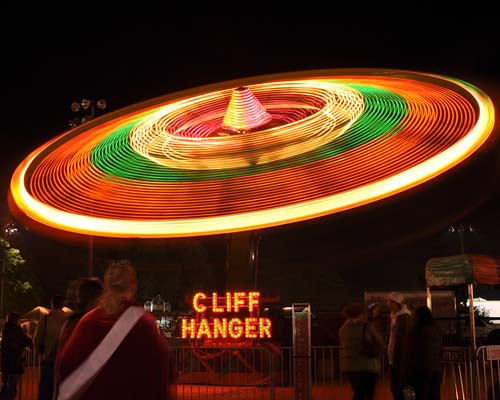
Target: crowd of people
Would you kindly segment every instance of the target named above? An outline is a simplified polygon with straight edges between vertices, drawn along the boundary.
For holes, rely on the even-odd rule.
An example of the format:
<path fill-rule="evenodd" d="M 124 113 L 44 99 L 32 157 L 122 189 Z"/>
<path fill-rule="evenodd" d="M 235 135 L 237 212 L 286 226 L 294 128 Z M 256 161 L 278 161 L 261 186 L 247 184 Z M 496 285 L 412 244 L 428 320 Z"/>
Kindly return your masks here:
<path fill-rule="evenodd" d="M 2 376 L 2 388 L 0 392 L 0 399 L 14 399 L 17 395 L 19 380 L 24 371 L 23 356 L 26 349 L 35 349 L 40 356 L 40 376 L 38 386 L 38 400 L 101 399 L 147 399 L 170 400 L 176 397 L 175 377 L 172 355 L 166 338 L 159 330 L 155 317 L 136 301 L 137 277 L 135 268 L 129 262 L 117 262 L 109 265 L 105 272 L 103 281 L 97 278 L 83 278 L 79 281 L 76 308 L 69 313 L 63 310 L 64 297 L 60 295 L 53 296 L 49 313 L 39 320 L 33 339 L 20 326 L 20 313 L 10 312 L 2 332 L 1 360 Z"/>
<path fill-rule="evenodd" d="M 20 313 L 10 312 L 2 332 L 1 360 L 2 380 L 0 399 L 15 399 L 18 389 L 19 379 L 24 372 L 23 355 L 25 350 L 34 348 L 41 357 L 38 400 L 93 399 L 173 399 L 176 395 L 173 360 L 166 338 L 160 333 L 154 316 L 136 301 L 137 279 L 135 268 L 129 263 L 112 263 L 105 272 L 103 281 L 97 278 L 83 278 L 79 281 L 76 306 L 69 315 L 63 308 L 64 298 L 59 295 L 52 296 L 50 312 L 39 320 L 33 339 L 20 327 Z M 382 362 L 386 362 L 390 373 L 390 383 L 393 400 L 439 400 L 443 374 L 441 355 L 443 344 L 443 334 L 435 322 L 431 311 L 426 305 L 409 310 L 402 293 L 392 292 L 387 295 L 385 303 L 369 308 L 361 303 L 348 304 L 343 310 L 344 322 L 338 331 L 342 352 L 342 368 L 350 383 L 354 400 L 372 400 L 375 396 L 377 379 L 381 372 Z M 385 318 L 382 311 L 385 307 L 390 317 Z"/>
<path fill-rule="evenodd" d="M 362 303 L 349 304 L 343 310 L 345 321 L 338 331 L 342 350 L 342 367 L 349 380 L 353 395 L 353 400 L 374 400 L 377 378 L 381 371 L 381 364 L 386 359 L 390 373 L 390 383 L 393 400 L 439 400 L 443 375 L 441 356 L 443 345 L 443 333 L 437 325 L 429 308 L 424 305 L 410 310 L 403 295 L 397 292 L 392 292 L 387 295 L 385 305 L 390 314 L 387 323 L 381 317 L 379 304 L 370 317 L 368 308 Z M 366 351 L 367 346 L 373 348 L 371 352 Z"/>

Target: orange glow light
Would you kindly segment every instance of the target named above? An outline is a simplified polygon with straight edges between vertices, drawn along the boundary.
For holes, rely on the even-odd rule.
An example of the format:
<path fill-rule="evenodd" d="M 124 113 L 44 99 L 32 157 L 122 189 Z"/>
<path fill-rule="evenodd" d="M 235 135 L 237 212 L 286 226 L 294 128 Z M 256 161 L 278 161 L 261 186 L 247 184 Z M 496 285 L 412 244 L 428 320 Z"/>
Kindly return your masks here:
<path fill-rule="evenodd" d="M 199 322 L 194 319 L 182 319 L 181 324 L 181 339 L 211 339 L 215 338 L 230 339 L 238 339 L 242 338 L 253 339 L 268 339 L 272 337 L 271 332 L 272 324 L 270 318 L 255 318 L 251 317 L 242 319 L 238 318 L 224 318 L 220 319 L 216 318 L 210 323 L 208 319 L 202 318 Z"/>
<path fill-rule="evenodd" d="M 192 302 L 195 312 L 200 316 L 210 312 L 215 314 L 219 314 L 224 311 L 238 314 L 244 310 L 248 310 L 249 315 L 242 318 L 235 317 L 231 318 L 226 317 L 209 319 L 205 316 L 200 318 L 182 319 L 181 324 L 181 338 L 186 339 L 267 339 L 272 337 L 271 329 L 272 325 L 270 318 L 265 318 L 253 316 L 253 314 L 259 311 L 259 306 L 260 292 L 254 291 L 252 292 L 226 292 L 225 296 L 219 298 L 218 294 L 214 292 L 209 298 L 205 293 L 199 292 L 194 294 Z M 202 304 L 207 302 L 211 304 Z"/>

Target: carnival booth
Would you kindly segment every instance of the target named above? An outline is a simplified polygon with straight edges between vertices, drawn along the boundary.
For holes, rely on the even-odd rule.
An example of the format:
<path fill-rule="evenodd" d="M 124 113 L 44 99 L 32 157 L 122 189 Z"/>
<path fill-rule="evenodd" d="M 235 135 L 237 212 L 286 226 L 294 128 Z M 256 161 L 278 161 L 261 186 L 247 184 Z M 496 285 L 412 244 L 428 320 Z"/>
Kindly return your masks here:
<path fill-rule="evenodd" d="M 445 287 L 461 285 L 467 285 L 469 308 L 469 315 L 471 338 L 471 344 L 475 353 L 476 348 L 476 332 L 474 310 L 474 285 L 480 284 L 491 285 L 500 284 L 500 258 L 486 255 L 472 254 L 461 254 L 452 256 L 432 258 L 427 261 L 425 268 L 425 274 L 427 290 L 427 302 L 429 307 L 432 308 L 431 287 Z"/>

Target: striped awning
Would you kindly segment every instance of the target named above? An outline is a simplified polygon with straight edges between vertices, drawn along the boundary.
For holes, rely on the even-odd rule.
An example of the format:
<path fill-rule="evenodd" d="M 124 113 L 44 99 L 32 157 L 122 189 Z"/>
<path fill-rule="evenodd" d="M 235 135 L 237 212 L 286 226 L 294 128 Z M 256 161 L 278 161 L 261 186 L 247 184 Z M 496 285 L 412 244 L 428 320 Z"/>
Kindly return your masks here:
<path fill-rule="evenodd" d="M 500 258 L 486 255 L 470 254 L 462 254 L 452 256 L 432 258 L 427 261 L 425 268 L 425 276 L 427 286 L 449 286 L 472 283 L 477 284 L 500 284 Z"/>

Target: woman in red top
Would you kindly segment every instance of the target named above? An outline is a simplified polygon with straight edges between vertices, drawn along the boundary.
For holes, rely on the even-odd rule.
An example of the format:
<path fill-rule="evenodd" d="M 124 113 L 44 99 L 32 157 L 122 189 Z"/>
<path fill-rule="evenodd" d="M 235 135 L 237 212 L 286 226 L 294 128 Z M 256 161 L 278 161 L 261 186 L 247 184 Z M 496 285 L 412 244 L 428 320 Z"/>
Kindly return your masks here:
<path fill-rule="evenodd" d="M 161 334 L 157 326 L 155 317 L 146 311 L 140 318 L 107 361 L 102 369 L 84 391 L 81 399 L 148 399 L 169 400 L 175 397 L 174 373 L 170 350 L 165 337 Z M 110 265 L 104 276 L 104 293 L 96 307 L 81 318 L 70 337 L 58 353 L 57 367 L 61 382 L 82 364 L 103 339 L 121 315 L 127 308 L 138 305 L 135 300 L 137 281 L 135 269 L 128 263 L 119 263 Z"/>

